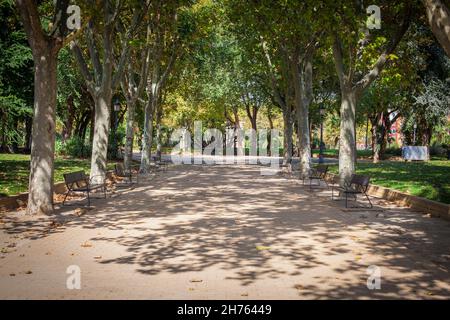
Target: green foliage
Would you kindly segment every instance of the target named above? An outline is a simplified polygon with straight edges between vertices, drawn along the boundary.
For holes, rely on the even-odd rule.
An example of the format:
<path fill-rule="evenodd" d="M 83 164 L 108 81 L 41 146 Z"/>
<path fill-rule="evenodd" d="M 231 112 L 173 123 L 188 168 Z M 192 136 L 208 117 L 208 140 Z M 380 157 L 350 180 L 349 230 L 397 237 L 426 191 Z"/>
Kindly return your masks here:
<path fill-rule="evenodd" d="M 23 144 L 23 134 L 18 124 L 21 121 L 32 115 L 33 95 L 33 62 L 30 47 L 29 49 L 25 34 L 21 27 L 18 17 L 11 1 L 1 1 L 0 4 L 0 113 L 0 137 L 7 145 L 14 143 Z"/>
<path fill-rule="evenodd" d="M 370 176 L 373 184 L 409 193 L 410 194 L 445 203 L 450 204 L 450 185 L 448 182 L 450 179 L 450 161 L 410 162 L 401 162 L 388 161 L 375 164 L 366 162 L 357 164 L 357 173 Z M 332 167 L 332 172 L 337 173 L 337 167 Z"/>
<path fill-rule="evenodd" d="M 83 139 L 77 136 L 75 136 L 67 140 L 63 145 L 60 141 L 61 145 L 60 147 L 61 153 L 62 155 L 69 156 L 75 158 L 86 158 L 90 157 L 92 149 L 92 146 Z"/>

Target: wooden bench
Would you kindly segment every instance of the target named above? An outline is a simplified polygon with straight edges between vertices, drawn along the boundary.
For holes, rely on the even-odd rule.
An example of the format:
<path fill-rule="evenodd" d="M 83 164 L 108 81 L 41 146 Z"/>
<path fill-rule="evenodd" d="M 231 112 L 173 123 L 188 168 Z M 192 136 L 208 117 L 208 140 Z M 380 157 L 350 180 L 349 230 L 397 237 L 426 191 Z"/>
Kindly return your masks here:
<path fill-rule="evenodd" d="M 134 170 L 132 169 L 136 167 L 131 167 L 131 169 L 130 170 L 126 170 L 123 165 L 124 164 L 119 163 L 115 164 L 115 168 L 114 172 L 116 177 L 127 179 L 128 181 L 128 185 L 132 185 L 133 183 L 133 175 L 137 176 L 136 177 L 136 182 L 138 185 L 139 181 L 139 170 Z"/>
<path fill-rule="evenodd" d="M 99 178 L 97 177 L 90 177 L 92 178 L 87 177 L 83 171 L 79 171 L 70 173 L 63 174 L 67 190 L 63 202 L 63 207 L 67 198 L 71 193 L 80 192 L 87 194 L 87 198 L 88 206 L 90 206 L 90 192 L 101 189 L 104 194 L 105 199 L 106 197 L 106 182 L 98 184 L 92 184 L 91 182 L 93 178 Z"/>
<path fill-rule="evenodd" d="M 357 195 L 362 194 L 366 197 L 370 205 L 369 209 L 370 208 L 374 208 L 370 200 L 369 196 L 367 192 L 369 187 L 370 177 L 366 176 L 353 174 L 349 182 L 344 184 L 344 186 L 332 186 L 332 200 L 334 200 L 334 188 L 341 193 L 345 194 L 345 205 L 348 209 L 348 196 L 351 195 L 355 198 L 355 203 L 357 200 Z"/>
<path fill-rule="evenodd" d="M 305 179 L 308 178 L 310 182 L 310 191 L 312 188 L 312 183 L 313 179 L 318 181 L 318 186 L 320 186 L 320 181 L 324 181 L 328 189 L 328 184 L 326 180 L 325 179 L 329 169 L 328 165 L 320 165 L 315 168 L 311 169 L 308 176 L 304 176 L 303 179 L 303 185 L 305 185 Z"/>

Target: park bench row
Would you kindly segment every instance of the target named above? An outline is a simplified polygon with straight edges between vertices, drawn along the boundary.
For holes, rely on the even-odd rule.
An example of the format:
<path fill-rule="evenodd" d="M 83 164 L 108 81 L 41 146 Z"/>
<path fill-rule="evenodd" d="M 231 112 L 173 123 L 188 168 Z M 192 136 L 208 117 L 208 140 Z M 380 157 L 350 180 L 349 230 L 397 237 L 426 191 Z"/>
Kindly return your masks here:
<path fill-rule="evenodd" d="M 348 209 L 348 203 L 349 197 L 353 197 L 355 202 L 357 201 L 357 196 L 362 194 L 366 198 L 369 203 L 369 208 L 373 208 L 368 192 L 370 182 L 370 178 L 369 176 L 353 174 L 349 180 L 345 182 L 342 186 L 334 182 L 331 186 L 327 180 L 327 176 L 329 168 L 327 165 L 320 165 L 315 168 L 311 169 L 308 176 L 303 176 L 303 185 L 305 185 L 305 180 L 308 179 L 309 183 L 310 190 L 312 190 L 313 185 L 313 181 L 318 181 L 318 185 L 320 186 L 320 182 L 323 181 L 329 190 L 331 187 L 332 195 L 332 200 L 335 200 L 335 190 L 340 194 L 345 196 L 345 205 Z"/>
<path fill-rule="evenodd" d="M 67 191 L 66 192 L 63 201 L 63 206 L 66 205 L 67 198 L 70 194 L 79 193 L 86 194 L 87 204 L 90 207 L 91 193 L 98 191 L 102 192 L 105 199 L 107 192 L 107 183 L 105 178 L 102 182 L 98 182 L 99 176 L 88 177 L 83 170 L 74 172 L 63 174 Z M 130 169 L 132 170 L 126 170 L 122 164 L 119 163 L 114 165 L 114 174 L 116 178 L 124 179 L 125 183 L 124 186 L 129 186 L 133 185 L 133 177 L 138 185 L 139 181 L 139 169 L 135 166 Z M 168 166 L 167 162 L 154 160 L 155 166 L 155 170 L 160 169 L 166 171 Z"/>

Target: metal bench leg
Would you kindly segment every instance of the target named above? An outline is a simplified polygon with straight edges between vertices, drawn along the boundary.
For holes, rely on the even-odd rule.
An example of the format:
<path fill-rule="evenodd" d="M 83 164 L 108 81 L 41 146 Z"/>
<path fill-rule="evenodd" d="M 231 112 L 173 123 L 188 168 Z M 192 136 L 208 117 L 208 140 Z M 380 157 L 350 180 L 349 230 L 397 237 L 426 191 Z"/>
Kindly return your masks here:
<path fill-rule="evenodd" d="M 370 202 L 370 198 L 367 193 L 364 193 L 364 194 L 366 197 L 370 205 L 370 208 L 373 208 L 373 205 L 371 201 Z"/>
<path fill-rule="evenodd" d="M 90 207 L 90 193 L 88 189 L 87 193 L 88 207 Z"/>
<path fill-rule="evenodd" d="M 70 192 L 70 190 L 68 190 L 65 195 L 64 199 L 63 200 L 63 207 L 65 204 L 65 202 Z"/>
<path fill-rule="evenodd" d="M 349 193 L 345 192 L 345 205 L 347 209 L 348 207 L 348 194 Z"/>

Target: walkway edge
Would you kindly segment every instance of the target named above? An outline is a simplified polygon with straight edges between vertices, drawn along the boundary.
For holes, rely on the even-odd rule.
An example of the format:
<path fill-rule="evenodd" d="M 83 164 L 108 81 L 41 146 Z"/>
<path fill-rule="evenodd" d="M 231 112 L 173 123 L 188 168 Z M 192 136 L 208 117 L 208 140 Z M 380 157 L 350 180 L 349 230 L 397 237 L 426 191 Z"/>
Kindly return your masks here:
<path fill-rule="evenodd" d="M 418 210 L 425 213 L 429 214 L 434 217 L 441 218 L 450 221 L 450 205 L 443 203 L 408 194 L 395 190 L 376 185 L 370 184 L 368 191 L 369 195 L 374 196 L 398 204 L 398 205 Z M 329 174 L 330 179 L 334 179 L 338 176 L 334 174 Z"/>

